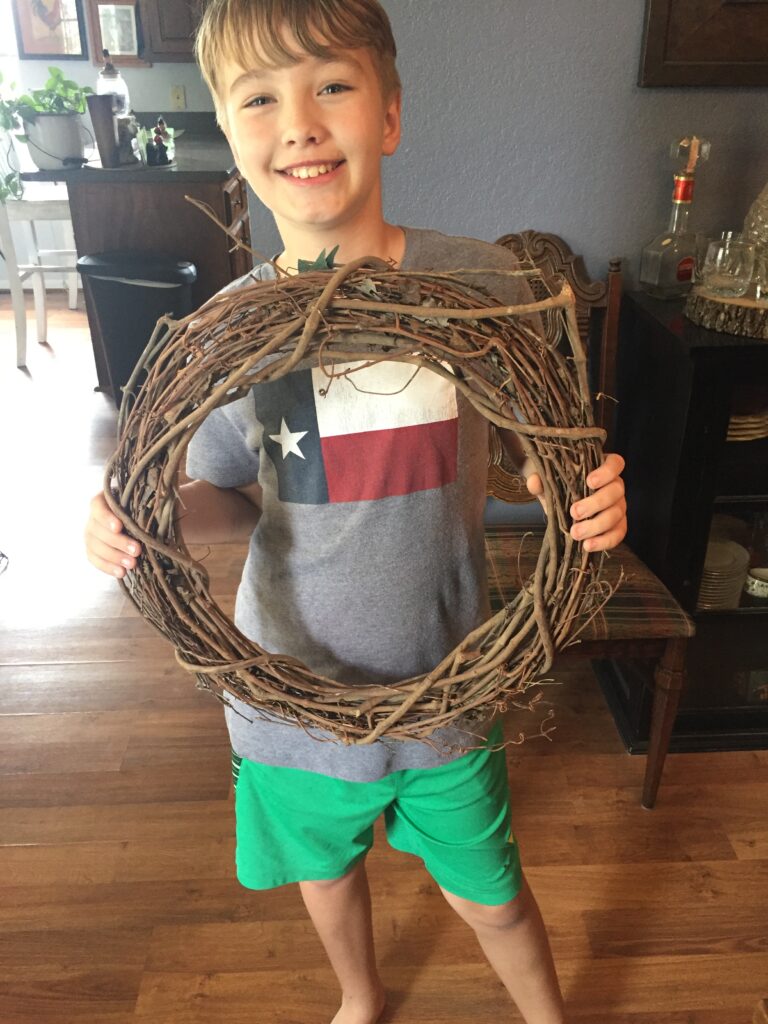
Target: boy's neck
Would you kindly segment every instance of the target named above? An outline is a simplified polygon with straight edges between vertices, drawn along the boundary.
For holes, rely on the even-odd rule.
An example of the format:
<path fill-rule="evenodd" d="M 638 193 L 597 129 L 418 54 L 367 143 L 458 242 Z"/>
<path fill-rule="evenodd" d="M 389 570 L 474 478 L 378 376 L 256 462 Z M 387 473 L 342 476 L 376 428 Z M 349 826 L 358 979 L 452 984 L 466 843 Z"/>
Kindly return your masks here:
<path fill-rule="evenodd" d="M 284 244 L 284 249 L 277 259 L 278 266 L 290 273 L 296 273 L 299 259 L 315 260 L 324 248 L 328 254 L 338 245 L 334 260 L 338 266 L 364 256 L 374 256 L 391 263 L 396 267 L 401 264 L 405 249 L 405 233 L 402 228 L 382 220 L 374 231 L 368 225 L 363 231 L 348 230 L 335 233 L 315 233 L 304 231 L 293 231 L 283 225 L 280 233 Z"/>

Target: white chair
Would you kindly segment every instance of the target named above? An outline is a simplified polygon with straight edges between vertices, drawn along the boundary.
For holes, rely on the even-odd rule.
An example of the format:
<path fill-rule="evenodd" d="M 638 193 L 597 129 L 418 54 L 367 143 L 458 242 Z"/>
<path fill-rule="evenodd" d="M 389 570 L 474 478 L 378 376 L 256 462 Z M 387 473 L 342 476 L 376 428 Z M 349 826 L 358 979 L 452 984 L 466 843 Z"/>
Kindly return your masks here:
<path fill-rule="evenodd" d="M 70 309 L 77 307 L 77 292 L 76 253 L 69 204 L 65 198 L 26 198 L 21 200 L 10 200 L 4 204 L 0 203 L 0 252 L 5 262 L 15 319 L 17 350 L 17 367 L 26 367 L 26 350 L 27 328 L 23 283 L 29 276 L 32 280 L 38 343 L 47 341 L 47 319 L 45 273 L 66 274 Z M 39 249 L 35 223 L 42 220 L 65 222 L 65 243 L 72 248 L 58 249 Z M 22 223 L 30 262 L 19 264 L 11 227 L 13 223 Z"/>

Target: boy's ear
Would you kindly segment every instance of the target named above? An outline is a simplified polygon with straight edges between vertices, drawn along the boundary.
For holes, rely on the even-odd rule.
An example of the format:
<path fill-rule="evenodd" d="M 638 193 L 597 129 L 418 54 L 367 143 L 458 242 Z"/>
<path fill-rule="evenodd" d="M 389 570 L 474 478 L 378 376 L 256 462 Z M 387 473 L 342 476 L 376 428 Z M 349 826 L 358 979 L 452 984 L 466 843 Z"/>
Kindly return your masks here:
<path fill-rule="evenodd" d="M 401 115 L 402 97 L 400 91 L 394 94 L 385 107 L 384 122 L 384 130 L 382 146 L 382 154 L 386 156 L 393 155 L 397 149 L 401 138 Z"/>

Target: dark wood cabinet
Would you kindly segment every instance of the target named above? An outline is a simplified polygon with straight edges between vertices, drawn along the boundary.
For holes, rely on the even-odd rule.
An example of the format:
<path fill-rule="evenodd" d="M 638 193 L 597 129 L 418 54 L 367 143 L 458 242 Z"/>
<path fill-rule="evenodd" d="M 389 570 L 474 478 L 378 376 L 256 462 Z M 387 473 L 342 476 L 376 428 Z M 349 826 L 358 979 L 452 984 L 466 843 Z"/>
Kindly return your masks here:
<path fill-rule="evenodd" d="M 768 342 L 701 329 L 683 317 L 681 303 L 660 302 L 638 292 L 625 297 L 618 362 L 616 449 L 625 457 L 630 545 L 668 587 L 696 621 L 697 636 L 689 644 L 689 670 L 670 750 L 725 749 L 768 746 L 768 608 L 750 607 L 746 599 L 738 609 L 698 610 L 698 594 L 713 517 L 719 512 L 745 524 L 745 531 L 768 507 L 768 438 L 745 441 L 727 440 L 729 419 L 738 408 L 739 394 L 768 379 Z M 603 688 L 628 749 L 642 751 L 647 747 L 650 703 L 647 669 L 642 663 L 611 664 L 600 669 Z"/>
<path fill-rule="evenodd" d="M 235 247 L 229 235 L 184 198 L 190 196 L 208 204 L 215 216 L 246 244 L 250 243 L 249 219 L 245 184 L 237 171 L 222 180 L 175 180 L 171 171 L 165 181 L 148 181 L 136 176 L 117 185 L 112 181 L 100 181 L 95 174 L 81 174 L 67 182 L 77 251 L 81 255 L 116 249 L 129 249 L 170 254 L 195 263 L 198 278 L 193 288 L 193 304 L 199 306 L 227 284 L 251 270 L 253 260 L 246 251 Z M 88 308 L 99 387 L 109 390 L 108 378 L 100 353 L 103 348 L 94 311 Z"/>
<path fill-rule="evenodd" d="M 100 182 L 95 174 L 84 174 L 67 183 L 78 255 L 118 248 L 170 253 L 196 264 L 198 276 L 194 291 L 194 304 L 199 305 L 251 266 L 246 252 L 233 263 L 232 243 L 227 234 L 184 197 L 190 196 L 207 204 L 219 220 L 228 226 L 237 225 L 237 230 L 247 245 L 249 237 L 249 220 L 244 185 L 238 171 L 224 180 L 178 181 L 170 171 L 166 181 L 146 181 L 136 177 L 117 185 L 110 181 Z M 241 205 L 234 205 L 232 195 L 243 197 Z"/>
<path fill-rule="evenodd" d="M 144 39 L 143 55 L 146 60 L 154 62 L 194 62 L 194 35 L 200 14 L 201 0 L 140 0 L 141 17 Z"/>

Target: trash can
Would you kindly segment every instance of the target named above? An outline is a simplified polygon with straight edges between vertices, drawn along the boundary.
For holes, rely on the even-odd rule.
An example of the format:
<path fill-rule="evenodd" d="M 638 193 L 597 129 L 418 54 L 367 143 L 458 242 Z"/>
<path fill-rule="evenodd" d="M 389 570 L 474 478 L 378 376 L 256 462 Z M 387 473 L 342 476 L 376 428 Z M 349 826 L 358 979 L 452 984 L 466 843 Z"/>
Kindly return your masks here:
<path fill-rule="evenodd" d="M 179 319 L 192 311 L 192 287 L 197 277 L 196 267 L 190 262 L 169 254 L 131 250 L 116 250 L 79 257 L 76 268 L 82 277 L 90 317 L 96 320 L 90 324 L 100 390 L 110 392 L 118 408 L 122 400 L 122 392 L 150 338 L 158 319 L 166 314 Z"/>

